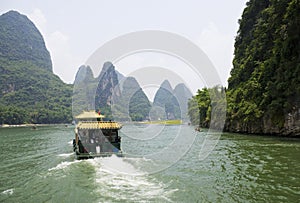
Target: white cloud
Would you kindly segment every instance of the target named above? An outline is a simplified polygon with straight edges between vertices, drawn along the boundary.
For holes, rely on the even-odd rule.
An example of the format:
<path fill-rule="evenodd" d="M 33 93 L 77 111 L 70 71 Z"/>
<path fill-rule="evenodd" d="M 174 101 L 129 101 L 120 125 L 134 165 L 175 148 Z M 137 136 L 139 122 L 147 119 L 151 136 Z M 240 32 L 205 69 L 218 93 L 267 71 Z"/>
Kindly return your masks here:
<path fill-rule="evenodd" d="M 214 23 L 210 23 L 207 27 L 203 29 L 197 41 L 197 42 L 200 47 L 208 56 L 218 72 L 223 85 L 227 85 L 227 80 L 229 76 L 230 71 L 232 67 L 233 52 L 234 48 L 233 50 L 234 39 L 230 34 L 222 33 Z"/>

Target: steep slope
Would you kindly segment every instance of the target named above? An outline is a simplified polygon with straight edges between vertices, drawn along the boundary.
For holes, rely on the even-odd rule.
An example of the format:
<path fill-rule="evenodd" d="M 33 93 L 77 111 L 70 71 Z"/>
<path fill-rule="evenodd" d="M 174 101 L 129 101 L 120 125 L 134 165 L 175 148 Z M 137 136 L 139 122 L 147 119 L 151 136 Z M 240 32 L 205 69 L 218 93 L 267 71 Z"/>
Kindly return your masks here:
<path fill-rule="evenodd" d="M 138 83 L 134 77 L 127 77 L 124 81 L 123 83 L 122 94 L 120 102 L 121 106 L 125 107 L 125 109 L 124 109 L 126 112 L 130 117 L 132 121 L 140 121 L 144 120 L 148 118 L 151 107 L 150 103 L 147 97 Z"/>
<path fill-rule="evenodd" d="M 235 56 L 231 76 L 228 81 L 229 85 L 227 94 L 228 102 L 228 113 L 227 130 L 251 133 L 265 133 L 291 135 L 300 135 L 300 56 L 300 5 L 298 0 L 266 0 L 262 1 L 256 0 L 250 0 L 247 4 L 240 22 L 240 27 L 235 45 Z"/>
<path fill-rule="evenodd" d="M 105 62 L 98 78 L 97 79 L 97 88 L 95 94 L 95 109 L 100 111 L 104 113 L 107 117 L 107 119 L 112 119 L 112 113 L 111 109 L 112 105 L 116 99 L 117 100 L 120 96 L 121 95 L 119 85 L 118 76 L 115 70 L 115 69 L 114 65 L 110 62 Z"/>
<path fill-rule="evenodd" d="M 181 115 L 180 108 L 177 98 L 174 95 L 173 90 L 168 80 L 163 81 L 163 82 L 158 90 L 155 95 L 153 103 L 152 118 L 150 119 L 181 119 Z M 165 113 L 165 115 L 161 113 L 161 112 Z M 155 114 L 160 113 L 157 115 Z"/>
<path fill-rule="evenodd" d="M 148 118 L 151 105 L 147 97 L 134 77 L 125 77 L 117 71 L 111 62 L 105 62 L 101 71 L 98 77 L 94 78 L 91 68 L 88 66 L 81 66 L 77 72 L 74 84 L 73 109 L 73 114 L 76 115 L 80 113 L 84 110 L 94 110 L 99 111 L 106 116 L 106 120 L 112 119 L 122 121 L 140 121 Z M 121 81 L 118 81 L 120 77 Z"/>
<path fill-rule="evenodd" d="M 5 59 L 9 61 L 29 62 L 36 66 L 47 70 L 52 71 L 52 64 L 49 52 L 46 48 L 45 43 L 41 34 L 35 26 L 26 16 L 19 13 L 15 11 L 10 11 L 0 16 L 0 57 Z"/>
<path fill-rule="evenodd" d="M 0 105 L 0 124 L 5 123 L 9 124 L 32 123 L 52 123 L 71 122 L 72 118 L 71 111 L 71 103 L 72 85 L 67 85 L 60 80 L 57 76 L 52 73 L 52 65 L 50 56 L 43 39 L 40 33 L 31 21 L 25 16 L 13 11 L 11 11 L 0 16 Z"/>
<path fill-rule="evenodd" d="M 94 78 L 93 73 L 90 67 L 82 65 L 83 66 L 80 66 L 76 74 L 74 84 L 72 102 L 72 110 L 73 116 L 79 115 L 83 111 L 94 110 L 95 108 L 95 94 L 97 86 L 97 80 Z"/>
<path fill-rule="evenodd" d="M 189 89 L 184 85 L 186 84 L 181 83 L 177 85 L 176 86 L 174 89 L 174 95 L 176 98 L 179 104 L 181 113 L 181 119 L 185 121 L 189 121 L 188 114 L 188 100 L 192 98 L 192 94 Z"/>

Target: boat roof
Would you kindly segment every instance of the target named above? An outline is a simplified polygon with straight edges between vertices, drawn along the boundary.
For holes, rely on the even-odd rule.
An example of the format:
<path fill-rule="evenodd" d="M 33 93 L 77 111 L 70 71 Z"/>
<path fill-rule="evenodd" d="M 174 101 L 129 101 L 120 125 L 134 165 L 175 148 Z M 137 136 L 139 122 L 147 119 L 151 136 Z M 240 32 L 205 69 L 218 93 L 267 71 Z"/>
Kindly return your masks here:
<path fill-rule="evenodd" d="M 100 122 L 94 121 L 85 121 L 83 122 L 79 122 L 77 126 L 78 129 L 118 129 L 116 130 L 121 129 L 122 125 L 121 124 L 117 122 L 105 121 L 98 121 Z"/>
<path fill-rule="evenodd" d="M 82 119 L 95 118 L 104 118 L 105 116 L 100 114 L 100 115 L 94 111 L 85 111 L 74 118 L 78 119 Z"/>

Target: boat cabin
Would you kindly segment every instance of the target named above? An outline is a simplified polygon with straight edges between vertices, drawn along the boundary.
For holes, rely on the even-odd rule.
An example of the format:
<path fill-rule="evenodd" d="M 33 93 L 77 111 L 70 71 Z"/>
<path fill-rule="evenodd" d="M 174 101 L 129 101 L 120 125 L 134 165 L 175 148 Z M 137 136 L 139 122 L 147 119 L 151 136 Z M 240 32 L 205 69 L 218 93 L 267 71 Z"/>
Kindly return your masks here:
<path fill-rule="evenodd" d="M 77 121 L 77 124 L 75 130 L 75 138 L 73 141 L 73 147 L 75 152 L 78 159 L 85 158 L 91 158 L 99 156 L 109 156 L 113 154 L 120 155 L 121 153 L 121 138 L 119 135 L 119 131 L 122 126 L 120 123 L 112 121 L 103 121 L 104 115 L 99 114 L 94 111 L 86 111 L 81 114 L 75 117 Z"/>

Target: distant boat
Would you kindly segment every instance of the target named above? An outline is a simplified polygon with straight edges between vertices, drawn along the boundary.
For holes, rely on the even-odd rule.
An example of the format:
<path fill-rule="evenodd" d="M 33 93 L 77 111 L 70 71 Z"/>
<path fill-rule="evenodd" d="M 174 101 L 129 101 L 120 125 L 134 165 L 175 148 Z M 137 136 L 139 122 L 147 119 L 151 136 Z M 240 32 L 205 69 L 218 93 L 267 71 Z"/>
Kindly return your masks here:
<path fill-rule="evenodd" d="M 86 111 L 81 114 L 75 117 L 78 122 L 75 128 L 75 138 L 73 141 L 73 149 L 75 153 L 77 159 L 84 159 L 105 156 L 110 156 L 113 154 L 120 156 L 122 155 L 121 146 L 120 148 L 121 142 L 121 138 L 119 135 L 119 130 L 123 127 L 120 123 L 112 121 L 103 121 L 104 115 L 99 114 L 94 111 Z"/>

